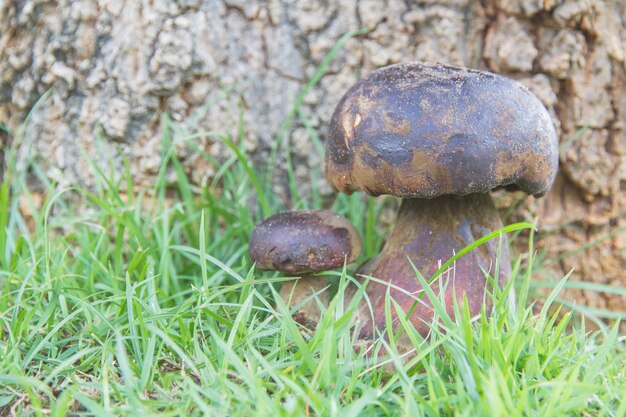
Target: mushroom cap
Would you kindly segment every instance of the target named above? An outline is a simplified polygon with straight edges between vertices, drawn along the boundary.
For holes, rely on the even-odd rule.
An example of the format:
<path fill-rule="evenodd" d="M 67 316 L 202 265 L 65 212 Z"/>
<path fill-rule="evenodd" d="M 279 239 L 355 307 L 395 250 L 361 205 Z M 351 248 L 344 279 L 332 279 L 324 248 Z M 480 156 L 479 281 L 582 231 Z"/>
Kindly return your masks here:
<path fill-rule="evenodd" d="M 372 195 L 388 194 L 406 198 L 432 198 L 443 195 L 464 195 L 472 193 L 485 193 L 495 188 L 520 189 L 529 194 L 541 196 L 549 189 L 555 178 L 558 165 L 558 138 L 549 114 L 538 98 L 518 82 L 489 72 L 433 63 L 409 63 L 389 66 L 374 71 L 353 85 L 343 97 L 334 112 L 326 145 L 325 163 L 327 180 L 338 190 L 349 193 L 358 189 Z"/>
<path fill-rule="evenodd" d="M 255 226 L 250 237 L 249 248 L 250 257 L 256 262 L 258 269 L 275 270 L 291 274 L 303 274 L 322 271 L 337 268 L 343 266 L 344 262 L 351 263 L 359 256 L 362 247 L 361 240 L 355 228 L 347 219 L 328 210 L 316 210 L 312 211 L 292 211 L 282 212 L 271 216 Z"/>

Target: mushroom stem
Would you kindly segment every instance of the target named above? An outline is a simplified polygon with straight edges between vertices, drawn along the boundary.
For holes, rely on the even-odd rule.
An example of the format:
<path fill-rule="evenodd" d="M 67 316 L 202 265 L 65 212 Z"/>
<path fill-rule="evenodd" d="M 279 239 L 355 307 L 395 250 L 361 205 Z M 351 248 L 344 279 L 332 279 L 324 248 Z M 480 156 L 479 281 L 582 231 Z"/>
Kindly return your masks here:
<path fill-rule="evenodd" d="M 432 199 L 404 199 L 399 210 L 396 223 L 380 254 L 375 259 L 375 265 L 370 265 L 366 268 L 368 275 L 390 283 L 420 298 L 410 318 L 416 329 L 424 336 L 428 334 L 433 316 L 433 307 L 417 278 L 409 259 L 427 280 L 437 271 L 440 266 L 455 254 L 481 237 L 503 226 L 489 193 L 463 196 L 444 196 Z M 496 270 L 496 260 L 499 259 L 497 283 L 501 284 L 507 280 L 510 273 L 509 249 L 505 240 L 500 246 L 497 238 L 480 246 L 458 259 L 449 270 L 442 273 L 430 286 L 438 296 L 442 287 L 447 313 L 453 315 L 453 298 L 460 304 L 466 294 L 471 315 L 479 313 L 483 303 L 487 281 L 483 270 L 493 276 Z M 376 329 L 383 330 L 385 326 L 385 298 L 388 288 L 391 295 L 406 313 L 413 305 L 416 299 L 396 288 L 370 280 L 366 291 L 373 308 L 372 313 L 362 307 L 359 315 L 362 322 L 361 337 L 371 337 Z M 394 318 L 394 329 L 398 324 L 398 319 Z"/>
<path fill-rule="evenodd" d="M 300 278 L 283 283 L 281 287 L 279 295 L 282 300 L 290 309 L 298 305 L 307 300 L 293 315 L 295 321 L 304 326 L 310 329 L 314 329 L 320 320 L 322 312 L 318 300 L 325 308 L 328 307 L 330 300 L 327 281 L 322 277 L 311 275 L 305 275 Z"/>

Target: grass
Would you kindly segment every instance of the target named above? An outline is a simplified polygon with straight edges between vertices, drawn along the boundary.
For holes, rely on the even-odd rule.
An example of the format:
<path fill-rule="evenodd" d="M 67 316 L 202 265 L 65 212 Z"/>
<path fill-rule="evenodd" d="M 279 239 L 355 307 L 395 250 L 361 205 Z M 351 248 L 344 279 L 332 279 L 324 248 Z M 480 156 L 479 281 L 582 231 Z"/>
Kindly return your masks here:
<path fill-rule="evenodd" d="M 583 308 L 559 303 L 559 292 L 565 287 L 586 286 L 590 291 L 622 291 L 562 279 L 545 285 L 554 287 L 536 313 L 533 271 L 540 267 L 531 244 L 524 259 L 516 261 L 509 287 L 492 293 L 493 311 L 472 319 L 463 305 L 457 306 L 456 315 L 448 317 L 437 299 L 433 299 L 440 316 L 428 340 L 423 340 L 405 320 L 402 328 L 415 352 L 405 357 L 396 348 L 395 339 L 376 341 L 370 351 L 387 350 L 387 355 L 365 354 L 356 346 L 350 320 L 358 299 L 346 304 L 336 296 L 314 332 L 300 327 L 276 295 L 281 276 L 256 270 L 247 256 L 247 241 L 253 225 L 269 214 L 286 208 L 273 198 L 267 180 L 271 175 L 252 165 L 239 140 L 210 132 L 202 133 L 226 144 L 233 153 L 227 161 L 210 161 L 220 168 L 211 182 L 201 187 L 191 184 L 174 150 L 177 143 L 193 147 L 196 135 L 162 115 L 162 167 L 151 190 L 137 189 L 127 167 L 120 173 L 91 164 L 98 185 L 89 190 L 78 187 L 60 190 L 48 182 L 34 160 L 27 168 L 39 178 L 44 191 L 41 201 L 11 157 L 0 192 L 0 415 L 62 416 L 66 415 L 261 416 L 626 416 L 626 353 L 618 324 L 587 330 Z M 331 209 L 350 218 L 365 241 L 361 261 L 378 253 L 384 232 L 374 225 L 387 202 L 357 195 L 339 195 Z M 326 273 L 339 295 L 352 278 L 350 269 Z M 316 189 L 311 198 L 297 195 L 297 188 L 290 184 L 299 208 L 320 208 L 323 203 Z M 289 117 L 308 123 L 296 105 Z M 25 126 L 11 133 L 19 145 Z M 176 182 L 167 182 L 169 171 L 175 174 Z M 509 226 L 510 230 L 525 228 L 526 224 Z M 397 307 L 388 299 L 388 311 Z"/>

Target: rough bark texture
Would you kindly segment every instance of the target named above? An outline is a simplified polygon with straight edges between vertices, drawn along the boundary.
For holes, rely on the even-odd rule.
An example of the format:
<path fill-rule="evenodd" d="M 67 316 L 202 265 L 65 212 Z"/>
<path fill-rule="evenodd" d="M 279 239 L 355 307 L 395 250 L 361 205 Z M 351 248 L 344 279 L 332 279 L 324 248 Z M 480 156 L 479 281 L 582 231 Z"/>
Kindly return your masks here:
<path fill-rule="evenodd" d="M 528 199 L 518 215 L 539 214 L 542 230 L 556 232 L 541 241 L 552 259 L 556 277 L 575 267 L 574 278 L 619 285 L 624 283 L 626 234 L 615 233 L 581 254 L 561 259 L 557 257 L 626 225 L 626 92 L 626 3 L 622 0 L 422 0 L 413 2 L 399 0 L 275 1 L 216 0 L 136 1 L 106 0 L 26 0 L 0 2 L 0 122 L 16 129 L 39 96 L 52 86 L 55 91 L 34 115 L 19 151 L 18 163 L 34 153 L 48 176 L 63 186 L 71 184 L 92 185 L 94 180 L 81 149 L 106 166 L 108 157 L 121 169 L 122 163 L 117 147 L 126 154 L 136 183 L 150 186 L 160 163 L 159 113 L 167 112 L 190 131 L 209 130 L 235 135 L 241 116 L 247 148 L 263 161 L 297 94 L 338 38 L 350 29 L 371 28 L 369 33 L 349 40 L 321 80 L 305 98 L 302 110 L 323 140 L 334 107 L 346 89 L 362 75 L 382 65 L 411 60 L 428 60 L 487 69 L 518 79 L 538 95 L 551 112 L 561 137 L 561 170 L 553 191 L 543 200 Z M 321 167 L 322 162 L 301 122 L 288 131 L 301 185 L 308 184 L 310 167 Z M 180 145 L 178 153 L 196 184 L 211 176 L 215 169 L 188 146 Z M 622 309 L 624 300 L 596 293 L 572 293 L 571 297 L 596 307 Z M 227 147 L 206 137 L 194 144 L 219 159 L 228 153 Z"/>

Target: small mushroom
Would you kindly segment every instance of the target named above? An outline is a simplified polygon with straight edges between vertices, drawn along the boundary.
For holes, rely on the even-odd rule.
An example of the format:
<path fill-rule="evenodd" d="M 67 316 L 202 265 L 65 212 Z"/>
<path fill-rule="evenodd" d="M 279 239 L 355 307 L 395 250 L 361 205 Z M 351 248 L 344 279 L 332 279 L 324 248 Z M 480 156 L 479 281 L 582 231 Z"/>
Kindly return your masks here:
<path fill-rule="evenodd" d="M 287 211 L 271 216 L 255 226 L 250 237 L 249 248 L 250 257 L 255 261 L 258 268 L 266 270 L 274 270 L 301 277 L 299 279 L 285 282 L 280 291 L 281 299 L 290 307 L 298 304 L 315 294 L 323 305 L 328 305 L 329 299 L 328 292 L 324 290 L 327 284 L 325 279 L 311 274 L 341 267 L 346 263 L 353 263 L 361 252 L 361 240 L 355 228 L 347 219 L 328 210 L 317 210 L 315 211 Z M 317 303 L 312 299 L 295 313 L 295 317 L 298 322 L 312 329 L 319 321 L 321 312 Z"/>
<path fill-rule="evenodd" d="M 385 327 L 385 295 L 388 290 L 405 312 L 409 311 L 415 300 L 393 286 L 418 296 L 424 293 L 410 262 L 428 279 L 442 263 L 479 238 L 503 226 L 489 194 L 491 190 L 501 187 L 540 196 L 549 189 L 555 178 L 558 164 L 558 139 L 548 112 L 538 99 L 518 82 L 488 72 L 432 63 L 409 63 L 390 66 L 374 71 L 351 87 L 340 101 L 332 117 L 325 158 L 327 180 L 337 189 L 347 193 L 360 190 L 372 195 L 388 194 L 403 198 L 396 223 L 381 252 L 358 271 L 392 284 L 368 283 L 367 293 L 373 307 L 373 314 L 361 314 L 361 336 L 368 338 Z M 430 286 L 437 295 L 442 287 L 448 313 L 453 313 L 453 298 L 460 302 L 465 294 L 472 315 L 479 313 L 484 300 L 486 280 L 483 270 L 494 274 L 496 258 L 500 258 L 498 284 L 505 282 L 510 274 L 510 261 L 506 243 L 499 249 L 498 242 L 490 241 L 458 259 L 454 268 Z M 433 307 L 424 295 L 409 319 L 422 335 L 427 335 L 433 316 Z"/>

